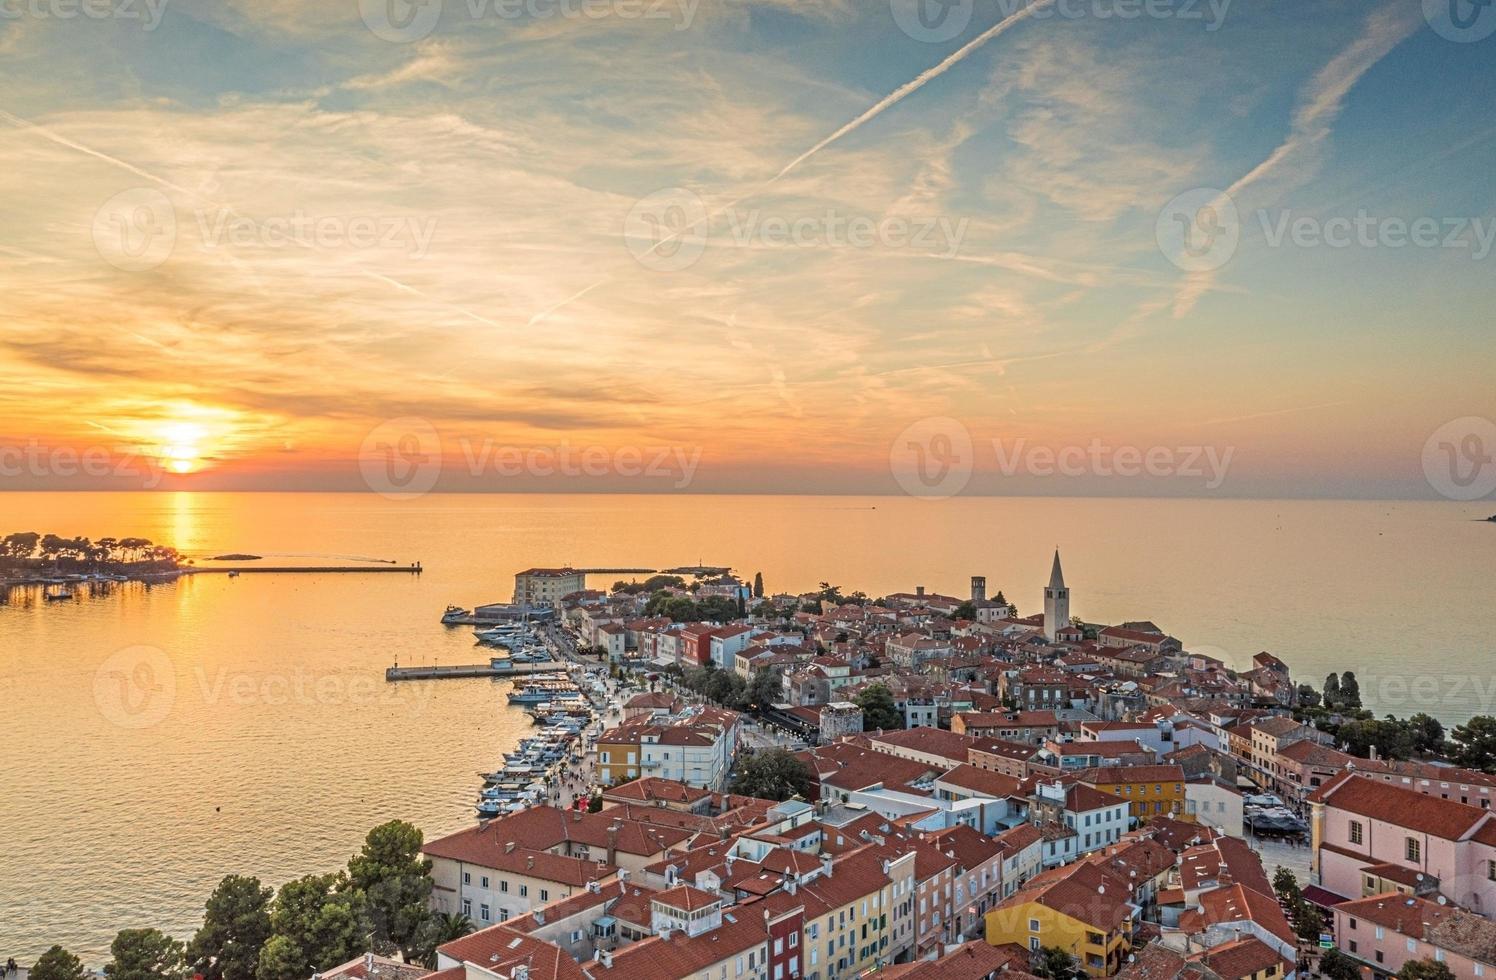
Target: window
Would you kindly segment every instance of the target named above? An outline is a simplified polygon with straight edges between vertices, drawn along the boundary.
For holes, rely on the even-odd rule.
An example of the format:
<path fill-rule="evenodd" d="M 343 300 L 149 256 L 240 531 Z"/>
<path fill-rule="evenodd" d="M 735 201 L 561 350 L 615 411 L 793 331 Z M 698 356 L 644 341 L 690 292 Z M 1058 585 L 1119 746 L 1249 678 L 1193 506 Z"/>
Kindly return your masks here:
<path fill-rule="evenodd" d="M 501 893 L 508 893 L 509 889 L 509 882 L 505 879 L 500 879 L 500 889 Z"/>
<path fill-rule="evenodd" d="M 1029 942 L 1029 947 L 1031 951 L 1038 952 L 1041 948 L 1040 939 L 1037 937 L 1030 937 Z"/>
<path fill-rule="evenodd" d="M 1408 837 L 1405 841 L 1405 856 L 1408 861 L 1415 862 L 1419 862 L 1421 850 L 1420 843 L 1416 838 Z"/>
<path fill-rule="evenodd" d="M 471 874 L 468 872 L 463 872 L 463 883 L 467 885 L 471 885 Z"/>
<path fill-rule="evenodd" d="M 799 933 L 797 932 L 792 932 L 789 936 L 789 940 L 788 944 L 791 949 L 797 948 Z"/>
<path fill-rule="evenodd" d="M 470 917 L 472 910 L 472 905 L 471 900 L 464 899 L 462 902 L 462 911 L 463 915 Z"/>
<path fill-rule="evenodd" d="M 490 886 L 490 881 L 488 876 L 481 876 L 481 887 L 484 889 L 488 889 Z"/>
<path fill-rule="evenodd" d="M 527 897 L 528 893 L 528 888 L 527 884 L 521 884 L 519 887 L 519 895 L 522 897 Z"/>
<path fill-rule="evenodd" d="M 1349 821 L 1348 838 L 1351 844 L 1359 844 L 1363 843 L 1363 827 L 1360 821 Z"/>
<path fill-rule="evenodd" d="M 490 907 L 487 903 L 480 906 L 480 916 L 483 922 L 490 921 L 491 917 Z"/>
<path fill-rule="evenodd" d="M 1357 953 L 1357 942 L 1353 940 L 1348 942 L 1348 951 L 1351 953 Z"/>
<path fill-rule="evenodd" d="M 575 943 L 580 942 L 583 933 L 579 930 L 573 930 L 570 935 L 570 942 Z"/>
<path fill-rule="evenodd" d="M 1376 950 L 1375 954 L 1375 958 L 1378 963 L 1384 962 L 1384 954 L 1382 950 Z"/>
<path fill-rule="evenodd" d="M 1032 932 L 1039 932 L 1041 927 L 1039 919 L 1029 919 L 1029 930 Z"/>
<path fill-rule="evenodd" d="M 1496 860 L 1489 860 L 1487 863 L 1487 874 L 1488 880 L 1496 881 Z"/>
<path fill-rule="evenodd" d="M 1408 952 L 1412 953 L 1416 952 L 1416 940 L 1412 938 L 1408 938 L 1406 941 L 1406 948 Z"/>
<path fill-rule="evenodd" d="M 1379 925 L 1374 930 L 1376 939 L 1380 940 L 1385 937 L 1385 931 L 1383 927 Z"/>
<path fill-rule="evenodd" d="M 540 901 L 545 902 L 549 901 L 548 889 L 541 889 L 539 892 Z"/>

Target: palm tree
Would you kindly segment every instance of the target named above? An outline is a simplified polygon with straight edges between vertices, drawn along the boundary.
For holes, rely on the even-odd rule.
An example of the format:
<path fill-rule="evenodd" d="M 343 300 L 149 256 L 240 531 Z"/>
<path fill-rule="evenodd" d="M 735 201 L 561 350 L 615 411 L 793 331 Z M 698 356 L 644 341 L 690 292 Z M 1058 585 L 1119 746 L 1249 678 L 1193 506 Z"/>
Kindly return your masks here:
<path fill-rule="evenodd" d="M 434 947 L 425 958 L 425 965 L 434 970 L 437 961 L 436 948 L 464 937 L 474 932 L 476 927 L 468 915 L 460 913 L 438 913 L 431 922 Z"/>

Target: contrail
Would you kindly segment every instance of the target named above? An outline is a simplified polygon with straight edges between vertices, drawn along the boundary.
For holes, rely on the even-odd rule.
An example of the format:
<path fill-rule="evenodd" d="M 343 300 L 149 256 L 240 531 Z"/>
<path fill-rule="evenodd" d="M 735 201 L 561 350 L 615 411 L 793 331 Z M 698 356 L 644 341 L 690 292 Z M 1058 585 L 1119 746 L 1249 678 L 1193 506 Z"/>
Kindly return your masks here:
<path fill-rule="evenodd" d="M 997 37 L 1041 8 L 1049 5 L 1053 0 L 1036 0 L 1028 6 L 1010 15 L 979 35 L 942 61 L 894 91 L 854 119 L 794 159 L 777 173 L 767 184 L 773 183 L 828 146 L 859 128 L 931 81 L 947 72 L 989 41 Z"/>
<path fill-rule="evenodd" d="M 649 256 L 703 224 L 709 224 L 711 220 L 771 186 L 806 161 L 830 145 L 859 128 L 948 71 L 978 49 L 1039 9 L 1051 4 L 1054 0 L 1035 0 L 1030 5 L 1010 15 L 982 33 L 939 63 L 898 88 L 852 120 L 789 162 L 772 177 L 732 201 L 713 210 L 701 219 L 666 236 L 644 253 Z M 528 325 L 533 326 L 608 282 L 606 276 L 551 307 L 532 316 Z"/>
<path fill-rule="evenodd" d="M 27 129 L 52 142 L 108 163 L 149 181 L 168 188 L 196 201 L 207 203 L 216 203 L 196 192 L 153 174 L 127 162 L 61 136 L 41 126 L 0 109 L 0 119 L 22 128 Z M 466 317 L 496 329 L 504 329 L 500 324 L 456 304 L 449 303 L 392 277 L 357 266 L 356 270 L 363 275 L 457 312 Z M 315 251 L 315 245 L 292 235 L 291 240 L 299 246 Z M 235 216 L 253 220 L 231 205 L 223 205 L 224 209 Z"/>

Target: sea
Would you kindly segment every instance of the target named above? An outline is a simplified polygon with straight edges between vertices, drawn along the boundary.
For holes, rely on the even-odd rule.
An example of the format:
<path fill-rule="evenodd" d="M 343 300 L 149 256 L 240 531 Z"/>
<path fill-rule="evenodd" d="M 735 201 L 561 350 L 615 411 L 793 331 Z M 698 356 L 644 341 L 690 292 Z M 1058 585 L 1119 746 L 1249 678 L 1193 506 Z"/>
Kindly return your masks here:
<path fill-rule="evenodd" d="M 774 592 L 811 590 L 824 582 L 872 596 L 917 589 L 965 597 L 976 574 L 1028 614 L 1040 610 L 1054 550 L 1061 550 L 1073 613 L 1090 622 L 1152 621 L 1193 649 L 1246 668 L 1255 652 L 1270 650 L 1317 687 L 1331 671 L 1354 670 L 1367 705 L 1379 713 L 1428 712 L 1450 725 L 1496 710 L 1496 524 L 1483 523 L 1491 503 L 1237 500 L 650 495 L 434 495 L 399 501 L 368 494 L 12 493 L 0 495 L 0 530 L 152 539 L 200 560 L 228 552 L 262 555 L 264 564 L 422 563 L 423 574 L 201 575 L 163 584 L 109 586 L 64 602 L 44 602 L 38 590 L 15 590 L 0 607 L 0 955 L 26 963 L 57 942 L 100 967 L 119 928 L 154 926 L 187 939 L 213 886 L 227 873 L 254 875 L 269 885 L 344 865 L 372 826 L 400 817 L 434 837 L 468 826 L 480 779 L 527 730 L 529 719 L 504 701 L 509 682 L 486 679 L 385 683 L 386 666 L 482 662 L 470 630 L 440 625 L 443 607 L 510 600 L 515 572 L 530 566 L 663 568 L 698 564 L 730 566 Z M 602 574 L 588 580 L 596 588 L 628 576 Z"/>

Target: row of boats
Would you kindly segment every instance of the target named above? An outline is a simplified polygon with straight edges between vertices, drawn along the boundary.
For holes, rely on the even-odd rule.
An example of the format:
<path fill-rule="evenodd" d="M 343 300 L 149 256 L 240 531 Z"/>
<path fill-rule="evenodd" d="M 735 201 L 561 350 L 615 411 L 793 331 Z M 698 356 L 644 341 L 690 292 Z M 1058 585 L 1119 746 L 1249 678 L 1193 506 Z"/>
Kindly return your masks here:
<path fill-rule="evenodd" d="M 474 636 L 481 645 L 500 647 L 509 651 L 509 661 L 518 664 L 549 662 L 552 658 L 542 638 L 529 623 L 516 622 L 474 631 Z"/>
<path fill-rule="evenodd" d="M 483 774 L 484 784 L 476 804 L 479 818 L 491 818 L 519 811 L 545 801 L 553 778 L 562 767 L 581 764 L 585 748 L 583 734 L 597 719 L 592 700 L 565 671 L 533 675 L 508 695 L 509 703 L 528 705 L 527 713 L 540 730 L 536 734 L 522 739 L 513 751 L 504 753 L 504 766 L 495 771 Z"/>

